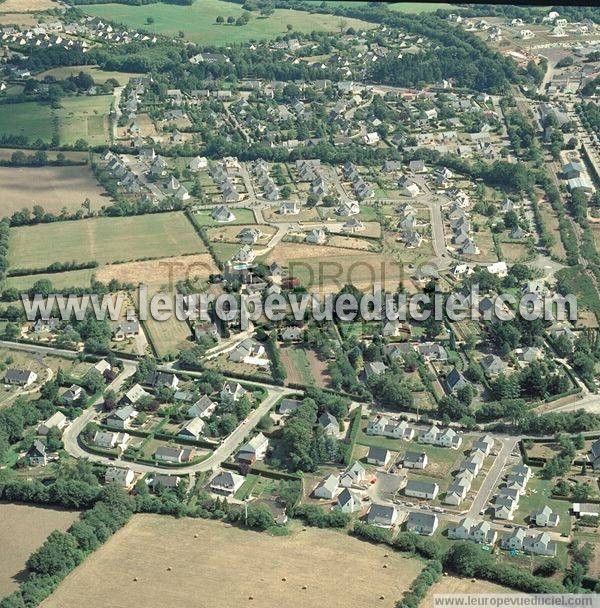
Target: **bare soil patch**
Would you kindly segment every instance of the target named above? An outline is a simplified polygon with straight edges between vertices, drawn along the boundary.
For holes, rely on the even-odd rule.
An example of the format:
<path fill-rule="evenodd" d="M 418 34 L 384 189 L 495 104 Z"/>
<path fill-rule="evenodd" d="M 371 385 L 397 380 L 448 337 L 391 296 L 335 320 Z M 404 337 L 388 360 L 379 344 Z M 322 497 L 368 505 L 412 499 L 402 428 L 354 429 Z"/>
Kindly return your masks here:
<path fill-rule="evenodd" d="M 147 608 L 162 608 L 166 606 L 237 608 L 248 605 L 258 608 L 271 608 L 278 606 L 345 608 L 350 605 L 356 608 L 391 608 L 423 568 L 418 560 L 404 558 L 382 546 L 373 545 L 334 531 L 309 528 L 286 537 L 272 537 L 267 534 L 245 531 L 220 522 L 142 515 L 138 515 L 65 579 L 52 596 L 42 603 L 43 608 L 103 608 L 107 606 L 143 606 Z M 346 573 L 341 576 L 331 576 L 326 573 Z"/>
<path fill-rule="evenodd" d="M 16 590 L 26 574 L 25 566 L 30 554 L 38 548 L 53 530 L 66 531 L 79 516 L 78 512 L 18 504 L 0 503 L 0 540 L 2 548 L 0 560 L 0 598 Z"/>

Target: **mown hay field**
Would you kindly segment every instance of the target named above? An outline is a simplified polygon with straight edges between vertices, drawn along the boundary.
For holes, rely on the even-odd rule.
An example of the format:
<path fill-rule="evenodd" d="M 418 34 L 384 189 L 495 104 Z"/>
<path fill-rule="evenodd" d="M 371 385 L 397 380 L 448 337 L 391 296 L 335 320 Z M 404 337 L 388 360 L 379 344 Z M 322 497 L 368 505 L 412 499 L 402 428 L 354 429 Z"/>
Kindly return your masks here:
<path fill-rule="evenodd" d="M 103 608 L 107 606 L 143 606 L 147 608 L 162 608 L 166 606 L 237 608 L 248 606 L 255 608 L 271 608 L 278 606 L 345 608 L 350 605 L 356 608 L 392 608 L 424 566 L 420 561 L 400 556 L 388 548 L 364 542 L 336 531 L 311 528 L 282 537 L 247 531 L 220 522 L 191 519 L 176 519 L 164 516 L 138 515 L 65 579 L 52 596 L 40 604 L 44 608 Z"/>
<path fill-rule="evenodd" d="M 0 598 L 15 591 L 26 575 L 26 563 L 31 553 L 38 548 L 52 531 L 57 530 L 65 531 L 79 516 L 79 512 L 54 509 L 28 505 L 0 503 L 0 537 L 2 548 L 0 555 Z"/>

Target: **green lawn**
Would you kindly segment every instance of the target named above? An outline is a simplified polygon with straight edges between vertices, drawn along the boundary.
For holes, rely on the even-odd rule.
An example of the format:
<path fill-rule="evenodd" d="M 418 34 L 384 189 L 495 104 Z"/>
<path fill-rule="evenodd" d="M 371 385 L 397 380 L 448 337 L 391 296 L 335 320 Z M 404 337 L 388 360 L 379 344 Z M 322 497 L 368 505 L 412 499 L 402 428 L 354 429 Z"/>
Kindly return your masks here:
<path fill-rule="evenodd" d="M 256 221 L 253 210 L 242 208 L 229 207 L 229 208 L 235 216 L 235 220 L 227 223 L 216 222 L 212 217 L 212 209 L 208 209 L 205 211 L 200 211 L 194 214 L 197 219 L 199 225 L 209 227 L 220 226 L 225 227 L 229 225 L 242 225 L 249 224 L 254 225 Z"/>
<path fill-rule="evenodd" d="M 30 142 L 34 142 L 39 139 L 49 143 L 54 135 L 52 120 L 53 112 L 49 105 L 44 105 L 33 102 L 25 102 L 27 103 L 8 104 L 0 105 L 0 135 L 22 135 L 27 137 Z"/>
<path fill-rule="evenodd" d="M 100 264 L 106 263 L 173 256 L 189 253 L 202 253 L 206 248 L 183 213 L 173 212 L 149 215 L 115 218 L 106 217 L 74 221 L 59 222 L 11 229 L 9 263 L 11 268 L 43 268 L 54 262 L 83 262 L 96 261 Z"/>
<path fill-rule="evenodd" d="M 56 273 L 49 273 L 6 278 L 6 286 L 21 291 L 26 291 L 36 282 L 43 279 L 50 281 L 55 288 L 64 289 L 71 287 L 89 287 L 95 269 L 85 269 Z"/>
<path fill-rule="evenodd" d="M 288 24 L 292 26 L 294 31 L 308 33 L 315 31 L 339 31 L 341 21 L 346 27 L 365 28 L 375 25 L 358 20 L 344 19 L 332 15 L 314 14 L 303 11 L 277 9 L 270 18 L 261 18 L 257 12 L 248 13 L 239 5 L 219 0 L 197 0 L 192 6 L 180 6 L 161 3 L 142 6 L 128 6 L 117 4 L 105 4 L 82 6 L 81 9 L 91 15 L 122 23 L 128 27 L 139 28 L 161 34 L 176 36 L 179 31 L 183 31 L 187 40 L 208 45 L 224 45 L 232 43 L 243 43 L 252 40 L 271 39 L 286 33 Z M 217 24 L 215 19 L 219 16 L 236 18 L 243 14 L 249 14 L 250 22 L 244 26 Z M 155 21 L 151 24 L 146 23 L 149 18 Z"/>
<path fill-rule="evenodd" d="M 519 503 L 519 508 L 514 518 L 514 523 L 523 523 L 528 520 L 530 513 L 540 507 L 547 505 L 555 512 L 560 515 L 560 520 L 558 525 L 554 530 L 563 533 L 568 533 L 570 529 L 570 520 L 569 509 L 572 503 L 565 501 L 557 500 L 550 498 L 552 489 L 554 482 L 550 480 L 539 479 L 534 477 L 529 482 L 526 489 L 526 494 L 521 497 Z"/>
<path fill-rule="evenodd" d="M 310 363 L 305 349 L 299 346 L 285 347 L 285 352 L 289 355 L 291 363 L 297 372 L 302 383 L 309 386 L 314 386 L 315 380 L 311 372 Z"/>

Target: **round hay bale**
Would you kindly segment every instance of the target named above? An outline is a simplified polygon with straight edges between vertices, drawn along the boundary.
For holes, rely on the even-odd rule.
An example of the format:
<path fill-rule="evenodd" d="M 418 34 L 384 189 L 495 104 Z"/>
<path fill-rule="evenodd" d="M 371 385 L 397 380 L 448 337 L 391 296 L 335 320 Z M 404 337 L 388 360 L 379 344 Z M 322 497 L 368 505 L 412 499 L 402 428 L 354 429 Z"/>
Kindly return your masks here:
<path fill-rule="evenodd" d="M 307 588 L 307 585 L 303 585 L 302 588 L 302 590 L 307 590 L 308 586 Z"/>
<path fill-rule="evenodd" d="M 171 571 L 172 569 L 169 565 L 167 568 L 167 571 Z"/>
<path fill-rule="evenodd" d="M 383 564 L 383 568 L 387 568 L 388 567 L 387 564 Z"/>
<path fill-rule="evenodd" d="M 380 600 L 384 600 L 385 598 L 384 594 L 383 596 L 382 594 L 379 598 Z"/>
<path fill-rule="evenodd" d="M 286 577 L 282 577 L 282 579 L 280 579 L 284 582 L 287 582 L 287 578 Z"/>
<path fill-rule="evenodd" d="M 137 576 L 136 578 L 135 576 L 133 579 L 134 582 L 137 582 L 138 580 Z"/>

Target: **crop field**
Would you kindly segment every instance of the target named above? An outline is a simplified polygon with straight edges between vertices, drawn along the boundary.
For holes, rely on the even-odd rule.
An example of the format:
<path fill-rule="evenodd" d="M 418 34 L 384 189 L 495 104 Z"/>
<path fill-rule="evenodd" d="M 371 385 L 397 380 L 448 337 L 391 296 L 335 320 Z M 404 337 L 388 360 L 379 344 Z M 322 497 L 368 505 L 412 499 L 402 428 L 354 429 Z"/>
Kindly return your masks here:
<path fill-rule="evenodd" d="M 38 548 L 52 531 L 57 530 L 65 531 L 80 515 L 76 512 L 27 505 L 0 503 L 0 539 L 2 539 L 2 552 L 0 558 L 0 598 L 15 591 L 26 574 L 25 569 L 26 562 L 31 553 Z"/>
<path fill-rule="evenodd" d="M 0 13 L 20 13 L 42 11 L 55 8 L 57 7 L 57 3 L 52 0 L 6 0 L 0 4 Z"/>
<path fill-rule="evenodd" d="M 287 383 L 302 384 L 312 386 L 316 383 L 312 375 L 311 366 L 306 349 L 301 346 L 295 346 L 280 347 L 280 356 L 287 373 Z"/>
<path fill-rule="evenodd" d="M 108 605 L 138 605 L 150 608 L 169 606 L 236 608 L 247 605 L 259 608 L 279 606 L 344 608 L 349 605 L 358 608 L 391 608 L 422 569 L 420 561 L 403 557 L 381 546 L 373 545 L 334 531 L 311 528 L 283 537 L 245 531 L 220 522 L 192 519 L 178 519 L 161 516 L 138 515 L 66 578 L 52 595 L 40 605 L 44 608 L 99 608 Z M 353 573 L 347 576 L 327 576 L 325 572 Z"/>
<path fill-rule="evenodd" d="M 116 218 L 106 217 L 14 228 L 11 232 L 9 262 L 11 267 L 24 268 L 43 268 L 54 262 L 68 262 L 74 260 L 81 262 L 96 261 L 100 264 L 180 255 L 190 253 L 204 253 L 204 246 L 189 222 L 181 212 L 166 213 Z"/>
<path fill-rule="evenodd" d="M 246 12 L 240 6 L 219 0 L 201 0 L 190 6 L 179 6 L 160 3 L 142 6 L 126 6 L 118 4 L 91 5 L 82 7 L 88 14 L 121 23 L 128 27 L 139 28 L 161 34 L 177 35 L 179 31 L 183 31 L 187 40 L 205 45 L 221 45 L 246 42 L 250 40 L 271 39 L 286 33 L 288 24 L 292 25 L 294 31 L 306 33 L 313 31 L 339 31 L 341 22 L 345 22 L 345 27 L 364 28 L 374 27 L 373 24 L 354 19 L 344 19 L 332 15 L 312 14 L 307 12 L 283 9 L 276 9 L 273 15 L 268 18 L 259 17 L 257 13 L 250 13 L 250 22 L 243 26 L 216 24 L 217 16 L 237 18 Z M 155 20 L 151 25 L 146 22 L 148 18 Z"/>
<path fill-rule="evenodd" d="M 110 79 L 115 79 L 122 86 L 126 85 L 130 78 L 137 76 L 138 74 L 134 73 L 106 71 L 98 66 L 90 66 L 85 65 L 81 66 L 62 66 L 47 70 L 35 76 L 38 79 L 42 80 L 47 76 L 51 76 L 59 80 L 63 80 L 71 76 L 77 76 L 81 71 L 92 76 L 95 82 L 101 84 Z"/>
<path fill-rule="evenodd" d="M 0 217 L 7 216 L 26 207 L 31 210 L 35 205 L 40 205 L 45 211 L 59 214 L 64 207 L 70 213 L 80 209 L 85 200 L 89 198 L 92 212 L 97 211 L 103 206 L 109 204 L 110 200 L 95 178 L 90 168 L 86 166 L 76 166 L 56 167 L 46 166 L 44 167 L 24 167 L 20 168 L 10 167 L 0 167 L 0 196 L 3 202 L 0 211 Z"/>

